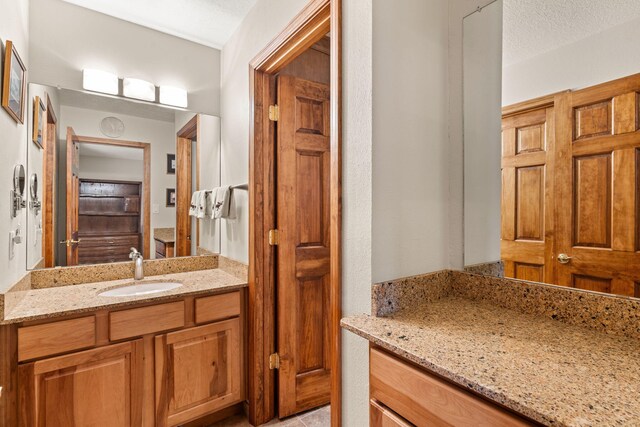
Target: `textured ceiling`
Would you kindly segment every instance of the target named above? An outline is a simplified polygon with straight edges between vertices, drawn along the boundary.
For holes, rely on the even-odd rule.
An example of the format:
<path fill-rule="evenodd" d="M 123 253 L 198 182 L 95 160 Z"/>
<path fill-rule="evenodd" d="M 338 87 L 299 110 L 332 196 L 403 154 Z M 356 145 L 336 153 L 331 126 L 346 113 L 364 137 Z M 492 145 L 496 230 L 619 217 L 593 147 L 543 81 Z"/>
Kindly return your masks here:
<path fill-rule="evenodd" d="M 574 42 L 607 29 L 640 17 L 640 0 L 504 0 L 503 5 L 504 20 L 503 25 L 503 65 L 509 65 Z"/>
<path fill-rule="evenodd" d="M 219 49 L 224 45 L 257 0 L 62 0 L 67 2 L 146 27 L 207 46 Z"/>

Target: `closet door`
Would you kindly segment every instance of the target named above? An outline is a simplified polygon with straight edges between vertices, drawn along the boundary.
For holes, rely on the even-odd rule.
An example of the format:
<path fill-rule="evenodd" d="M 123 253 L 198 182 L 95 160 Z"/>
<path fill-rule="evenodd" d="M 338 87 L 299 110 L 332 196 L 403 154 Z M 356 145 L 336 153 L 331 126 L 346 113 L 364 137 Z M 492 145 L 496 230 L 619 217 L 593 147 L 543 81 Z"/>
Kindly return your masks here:
<path fill-rule="evenodd" d="M 554 170 L 553 161 L 554 139 L 554 107 L 553 105 L 514 114 L 502 118 L 502 185 L 501 208 L 501 258 L 504 262 L 505 276 L 525 280 L 554 283 L 553 244 L 553 184 Z"/>
<path fill-rule="evenodd" d="M 558 272 L 558 284 L 572 287 L 631 296 L 640 296 L 639 207 L 638 191 L 640 187 L 640 137 L 638 119 L 639 110 L 640 74 L 562 95 L 556 101 L 558 132 L 556 152 L 557 248 L 555 264 Z"/>

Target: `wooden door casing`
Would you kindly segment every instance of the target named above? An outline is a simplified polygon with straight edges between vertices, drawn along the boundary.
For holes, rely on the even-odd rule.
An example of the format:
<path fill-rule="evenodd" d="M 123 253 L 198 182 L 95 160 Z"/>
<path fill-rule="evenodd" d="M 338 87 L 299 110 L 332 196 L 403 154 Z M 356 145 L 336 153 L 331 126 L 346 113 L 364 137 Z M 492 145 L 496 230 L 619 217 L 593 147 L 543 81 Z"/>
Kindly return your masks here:
<path fill-rule="evenodd" d="M 277 220 L 279 236 L 278 253 L 278 351 L 280 358 L 279 379 L 279 416 L 283 417 L 328 403 L 330 399 L 331 384 L 330 319 L 330 284 L 329 185 L 330 150 L 329 133 L 329 86 L 290 76 L 279 76 L 277 85 L 279 112 L 277 139 Z"/>
<path fill-rule="evenodd" d="M 78 243 L 70 243 L 78 241 L 78 232 L 79 220 L 78 216 L 79 208 L 79 170 L 80 166 L 79 143 L 78 138 L 72 128 L 67 127 L 66 152 L 67 167 L 66 174 L 66 238 L 67 242 L 66 247 L 67 266 L 78 265 Z"/>
<path fill-rule="evenodd" d="M 240 318 L 233 318 L 228 320 L 162 335 L 155 337 L 156 403 L 156 426 L 178 426 L 244 400 L 243 382 L 240 328 Z"/>
<path fill-rule="evenodd" d="M 136 340 L 20 365 L 18 369 L 20 388 L 19 402 L 21 427 L 71 427 L 76 426 L 117 427 L 142 426 L 142 413 L 143 385 L 142 381 L 143 349 L 142 340 Z"/>
<path fill-rule="evenodd" d="M 639 113 L 640 74 L 557 96 L 556 102 L 558 130 L 556 156 L 556 195 L 557 201 L 556 220 L 556 254 L 564 253 L 572 258 L 565 264 L 557 263 L 557 284 L 596 291 L 640 297 L 640 257 L 639 228 L 640 150 Z"/>
<path fill-rule="evenodd" d="M 554 128 L 554 109 L 552 105 L 506 117 L 502 121 L 502 174 L 501 257 L 504 263 L 505 276 L 526 280 L 552 282 L 554 278 L 553 247 L 553 172 Z"/>
<path fill-rule="evenodd" d="M 176 239 L 175 246 L 176 256 L 187 256 L 191 255 L 191 241 L 192 237 L 191 216 L 189 216 L 189 211 L 193 189 L 192 188 L 192 140 L 187 138 L 178 137 L 176 147 Z"/>

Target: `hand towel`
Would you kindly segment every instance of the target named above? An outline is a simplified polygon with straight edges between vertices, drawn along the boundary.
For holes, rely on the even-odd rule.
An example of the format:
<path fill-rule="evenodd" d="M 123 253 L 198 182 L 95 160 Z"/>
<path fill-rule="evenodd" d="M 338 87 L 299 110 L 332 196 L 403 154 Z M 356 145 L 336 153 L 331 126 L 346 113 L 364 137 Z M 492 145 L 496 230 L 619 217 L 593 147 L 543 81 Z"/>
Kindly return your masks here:
<path fill-rule="evenodd" d="M 196 208 L 197 209 L 196 218 L 197 218 L 201 219 L 205 217 L 206 205 L 207 194 L 206 191 L 199 191 L 198 194 L 199 192 Z"/>
<path fill-rule="evenodd" d="M 230 186 L 223 186 L 218 188 L 216 195 L 216 200 L 214 206 L 214 218 L 227 218 L 229 213 L 230 195 Z"/>
<path fill-rule="evenodd" d="M 197 214 L 197 207 L 199 196 L 199 192 L 195 191 L 192 195 L 191 202 L 190 201 L 189 215 L 195 217 Z"/>
<path fill-rule="evenodd" d="M 205 217 L 208 218 L 214 218 L 214 206 L 217 192 L 218 188 L 217 187 L 207 192 L 206 191 L 205 206 Z"/>

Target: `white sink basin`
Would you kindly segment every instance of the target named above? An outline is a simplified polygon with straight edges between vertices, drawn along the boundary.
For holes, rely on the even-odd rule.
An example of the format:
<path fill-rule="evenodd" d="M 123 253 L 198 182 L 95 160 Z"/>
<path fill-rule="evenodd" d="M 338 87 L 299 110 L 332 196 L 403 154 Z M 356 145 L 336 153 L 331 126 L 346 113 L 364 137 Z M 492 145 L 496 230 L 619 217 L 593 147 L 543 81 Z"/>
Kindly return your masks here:
<path fill-rule="evenodd" d="M 121 297 L 140 296 L 169 291 L 182 286 L 182 284 L 178 282 L 141 282 L 141 283 L 129 285 L 111 289 L 98 294 L 99 296 L 114 297 Z"/>

